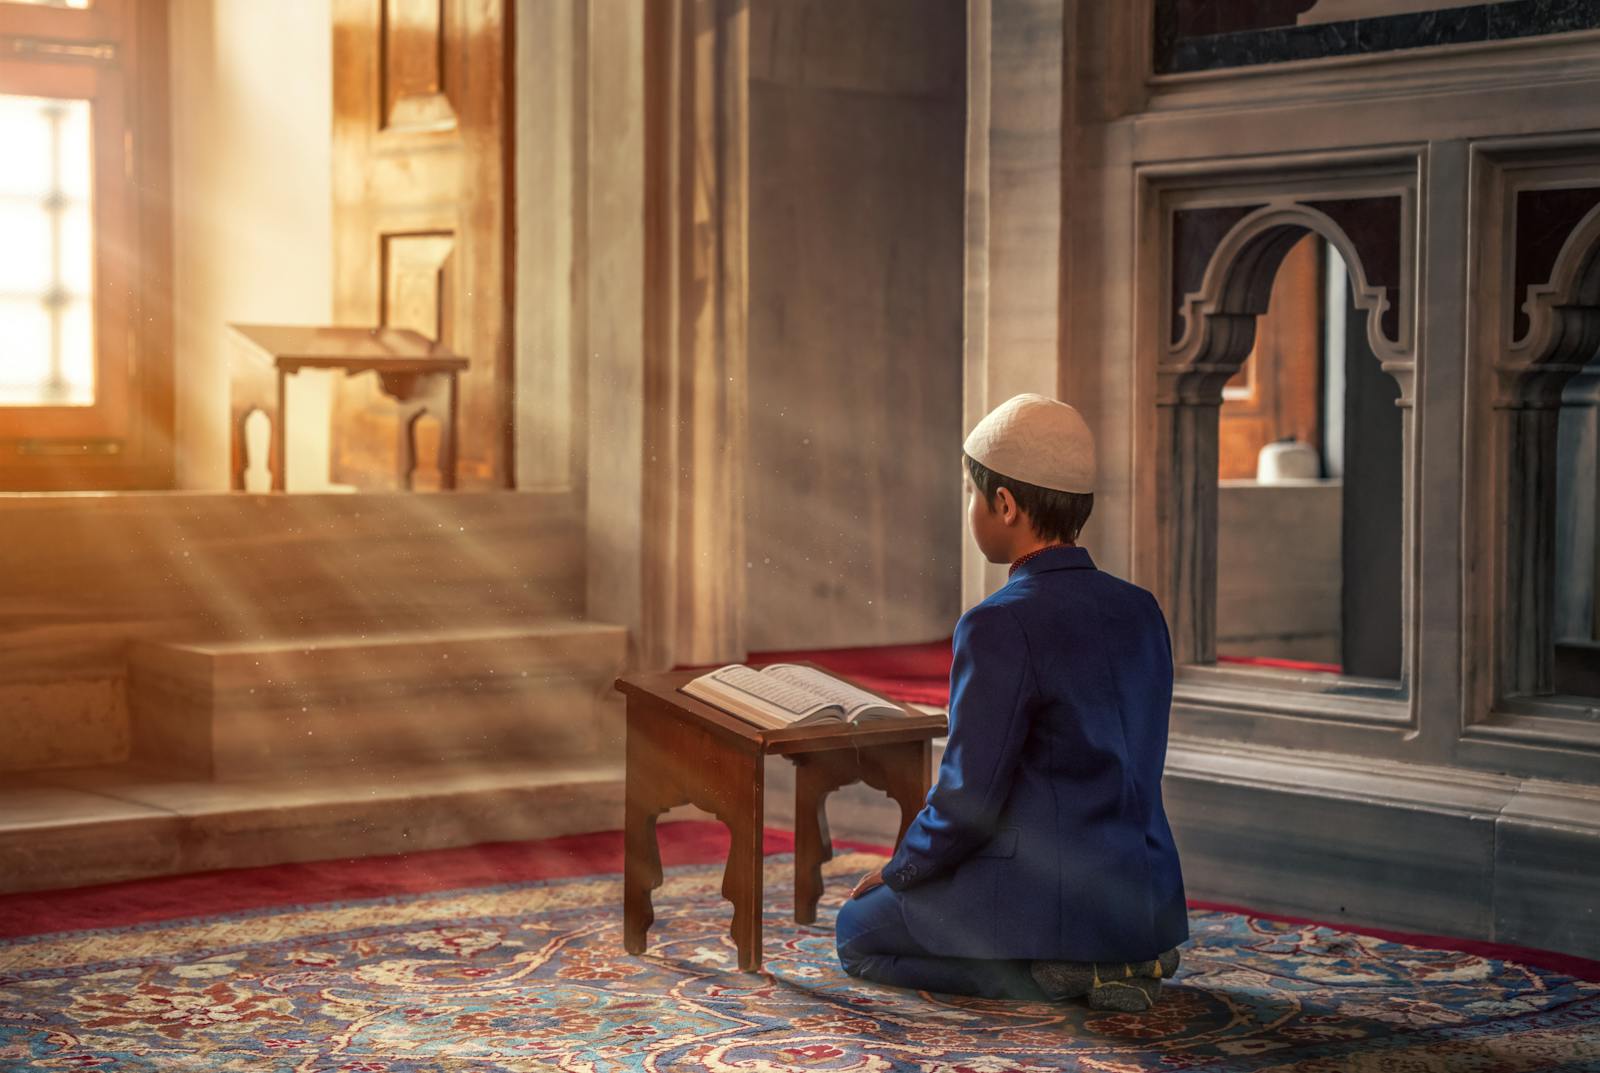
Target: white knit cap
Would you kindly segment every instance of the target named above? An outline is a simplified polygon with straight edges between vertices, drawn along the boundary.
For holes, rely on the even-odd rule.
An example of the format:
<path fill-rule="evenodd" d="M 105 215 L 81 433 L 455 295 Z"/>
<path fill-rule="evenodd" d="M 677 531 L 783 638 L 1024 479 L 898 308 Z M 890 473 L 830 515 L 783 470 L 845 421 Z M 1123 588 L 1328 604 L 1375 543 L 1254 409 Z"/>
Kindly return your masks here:
<path fill-rule="evenodd" d="M 1094 437 L 1080 413 L 1072 406 L 1036 393 L 1023 393 L 1011 398 L 984 417 L 965 439 L 964 450 L 967 455 L 995 473 L 1044 488 L 1073 493 L 1092 493 L 1096 468 Z"/>

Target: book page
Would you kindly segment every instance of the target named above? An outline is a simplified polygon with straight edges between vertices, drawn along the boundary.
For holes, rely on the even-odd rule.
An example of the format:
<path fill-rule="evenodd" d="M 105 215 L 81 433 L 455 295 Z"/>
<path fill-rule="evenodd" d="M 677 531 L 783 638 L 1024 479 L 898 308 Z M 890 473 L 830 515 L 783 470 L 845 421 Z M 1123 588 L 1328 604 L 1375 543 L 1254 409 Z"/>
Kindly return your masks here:
<path fill-rule="evenodd" d="M 822 671 L 796 664 L 775 664 L 763 669 L 761 676 L 777 679 L 841 707 L 847 719 L 853 719 L 857 712 L 870 708 L 889 709 L 897 716 L 904 713 L 891 702 L 849 684 Z"/>
<path fill-rule="evenodd" d="M 751 697 L 775 709 L 774 717 L 793 723 L 823 708 L 834 706 L 837 702 L 799 683 L 764 674 L 742 665 L 730 665 L 709 673 L 701 678 L 709 679 L 722 688 Z"/>

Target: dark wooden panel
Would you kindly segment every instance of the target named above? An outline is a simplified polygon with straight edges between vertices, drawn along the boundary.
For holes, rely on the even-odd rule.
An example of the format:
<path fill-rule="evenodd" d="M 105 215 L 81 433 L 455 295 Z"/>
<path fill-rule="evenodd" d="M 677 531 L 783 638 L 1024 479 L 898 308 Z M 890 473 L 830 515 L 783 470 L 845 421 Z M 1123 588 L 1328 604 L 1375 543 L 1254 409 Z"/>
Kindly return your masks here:
<path fill-rule="evenodd" d="M 390 129 L 439 129 L 453 126 L 456 118 L 445 91 L 445 0 L 384 0 L 382 14 L 382 77 L 385 126 Z"/>
<path fill-rule="evenodd" d="M 334 317 L 338 324 L 408 323 L 445 340 L 471 363 L 460 383 L 459 488 L 502 488 L 511 485 L 512 296 L 510 249 L 513 197 L 506 165 L 513 151 L 508 0 L 453 3 L 446 0 L 334 0 Z M 333 479 L 370 489 L 394 488 L 393 450 L 401 435 L 398 418 L 365 377 L 341 382 L 333 432 Z M 439 288 L 436 316 L 428 291 Z"/>
<path fill-rule="evenodd" d="M 449 260 L 456 244 L 449 231 L 417 234 L 385 235 L 383 261 L 384 281 L 380 323 L 385 326 L 411 329 L 447 346 L 451 345 L 452 328 L 447 308 L 450 298 Z"/>

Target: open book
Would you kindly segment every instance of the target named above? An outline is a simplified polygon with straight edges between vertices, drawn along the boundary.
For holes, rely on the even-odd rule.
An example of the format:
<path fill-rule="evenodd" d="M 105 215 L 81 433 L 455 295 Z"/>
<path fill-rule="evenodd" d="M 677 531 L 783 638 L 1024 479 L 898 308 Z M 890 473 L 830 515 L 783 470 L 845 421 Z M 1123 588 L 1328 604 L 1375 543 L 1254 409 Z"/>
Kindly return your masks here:
<path fill-rule="evenodd" d="M 758 671 L 744 665 L 734 664 L 718 668 L 686 683 L 680 690 L 767 730 L 827 722 L 863 722 L 904 717 L 907 713 L 898 706 L 814 668 L 796 664 L 772 664 Z"/>

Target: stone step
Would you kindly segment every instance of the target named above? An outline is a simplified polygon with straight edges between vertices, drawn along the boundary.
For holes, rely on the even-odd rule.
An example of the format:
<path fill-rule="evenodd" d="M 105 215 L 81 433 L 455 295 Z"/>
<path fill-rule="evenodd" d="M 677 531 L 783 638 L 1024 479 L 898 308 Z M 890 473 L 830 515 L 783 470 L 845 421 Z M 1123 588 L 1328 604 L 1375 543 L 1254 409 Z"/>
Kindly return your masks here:
<path fill-rule="evenodd" d="M 620 757 L 621 701 L 611 686 L 625 659 L 626 633 L 623 627 L 557 618 L 511 627 L 332 635 L 244 641 L 170 641 L 137 643 L 129 653 L 129 704 L 136 761 L 196 777 L 227 780 L 311 771 L 332 772 L 432 766 L 498 758 L 536 760 Z"/>
<path fill-rule="evenodd" d="M 137 766 L 73 769 L 9 776 L 0 787 L 0 892 L 54 889 L 197 871 L 396 853 L 617 829 L 624 815 L 621 765 L 599 764 L 556 766 L 526 762 L 499 762 L 430 770 L 350 773 L 333 778 L 303 776 L 223 783 L 179 779 Z"/>

